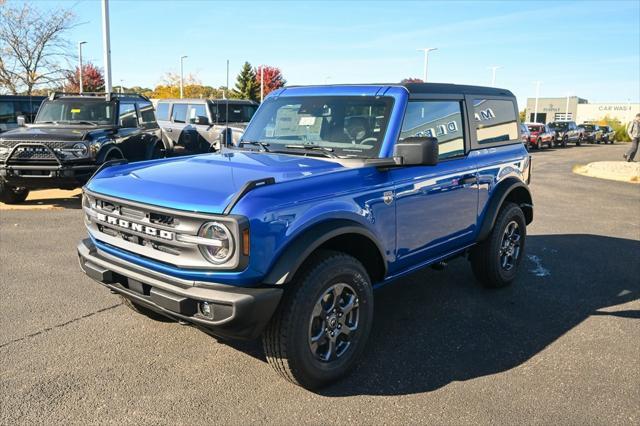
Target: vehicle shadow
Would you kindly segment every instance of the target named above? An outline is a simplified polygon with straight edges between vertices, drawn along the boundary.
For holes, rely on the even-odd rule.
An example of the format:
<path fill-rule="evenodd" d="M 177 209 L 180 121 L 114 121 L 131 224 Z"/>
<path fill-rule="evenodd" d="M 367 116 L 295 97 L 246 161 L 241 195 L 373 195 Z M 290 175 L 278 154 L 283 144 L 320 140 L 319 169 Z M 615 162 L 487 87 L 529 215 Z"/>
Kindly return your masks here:
<path fill-rule="evenodd" d="M 516 282 L 509 288 L 494 290 L 483 289 L 475 282 L 465 259 L 454 260 L 445 271 L 425 270 L 377 292 L 375 321 L 366 355 L 349 377 L 319 392 L 324 396 L 413 394 L 437 389 L 450 383 L 503 372 L 522 364 L 591 315 L 612 315 L 632 319 L 640 317 L 637 310 L 612 309 L 600 310 L 638 299 L 640 291 L 640 265 L 636 258 L 640 250 L 640 241 L 579 234 L 575 235 L 541 235 L 528 237 L 527 258 Z"/>
<path fill-rule="evenodd" d="M 23 203 L 7 205 L 9 204 L 0 203 L 0 210 L 23 210 L 46 209 L 54 208 L 73 209 L 81 209 L 81 193 L 59 196 L 55 196 L 50 198 L 41 196 L 36 193 L 35 197 L 31 195 Z"/>

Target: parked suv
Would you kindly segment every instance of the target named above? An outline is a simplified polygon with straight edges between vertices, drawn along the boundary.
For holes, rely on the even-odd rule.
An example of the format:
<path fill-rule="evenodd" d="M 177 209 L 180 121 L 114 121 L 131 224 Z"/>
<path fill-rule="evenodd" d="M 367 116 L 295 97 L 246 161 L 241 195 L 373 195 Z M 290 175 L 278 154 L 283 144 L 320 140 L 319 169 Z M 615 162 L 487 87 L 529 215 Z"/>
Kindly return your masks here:
<path fill-rule="evenodd" d="M 196 99 L 165 99 L 157 101 L 157 116 L 159 125 L 162 129 L 163 139 L 166 145 L 170 147 L 169 154 L 196 154 L 216 151 L 220 148 L 220 144 L 228 143 L 232 144 L 237 143 L 244 130 L 258 107 L 256 102 L 245 100 L 218 100 Z"/>
<path fill-rule="evenodd" d="M 560 145 L 565 148 L 569 142 L 574 143 L 578 146 L 580 146 L 584 138 L 584 129 L 578 127 L 574 121 L 556 121 L 548 124 L 548 127 L 555 132 L 555 137 L 556 145 Z"/>
<path fill-rule="evenodd" d="M 253 338 L 262 334 L 267 360 L 285 379 L 308 388 L 321 386 L 347 374 L 364 350 L 374 317 L 373 290 L 430 265 L 443 266 L 448 260 L 461 256 L 468 258 L 476 278 L 487 287 L 503 287 L 515 280 L 524 258 L 526 227 L 533 219 L 532 199 L 528 187 L 531 159 L 520 139 L 517 104 L 513 93 L 503 89 L 430 83 L 416 84 L 320 86 L 282 88 L 268 95 L 237 145 L 215 153 L 104 168 L 87 183 L 83 196 L 84 217 L 89 237 L 78 244 L 79 263 L 86 274 L 114 292 L 133 310 L 151 315 L 159 314 L 204 328 L 212 334 L 228 338 Z M 392 358 L 393 348 L 370 349 L 387 351 Z"/>
<path fill-rule="evenodd" d="M 530 133 L 529 140 L 530 144 L 537 149 L 540 149 L 544 145 L 551 149 L 555 141 L 555 132 L 548 127 L 547 125 L 539 123 L 525 123 Z"/>
<path fill-rule="evenodd" d="M 613 144 L 615 141 L 615 131 L 611 126 L 605 125 L 603 126 L 599 126 L 602 132 L 602 134 L 601 141 L 605 143 L 605 144 L 609 143 Z"/>
<path fill-rule="evenodd" d="M 599 126 L 594 124 L 588 123 L 584 123 L 579 126 L 584 129 L 584 137 L 585 141 L 593 143 L 599 143 L 602 141 L 603 133 Z"/>
<path fill-rule="evenodd" d="M 32 123 L 35 117 L 39 107 L 42 102 L 46 97 L 42 96 L 26 96 L 0 95 L 0 133 L 18 127 L 19 117 L 23 117 L 19 121 L 26 123 Z"/>
<path fill-rule="evenodd" d="M 71 189 L 82 186 L 97 169 L 101 165 L 112 160 L 124 159 L 134 161 L 158 158 L 164 155 L 165 149 L 162 143 L 151 102 L 143 96 L 132 94 L 54 94 L 42 103 L 33 124 L 0 134 L 0 200 L 6 203 L 18 203 L 24 201 L 32 189 L 56 188 Z"/>

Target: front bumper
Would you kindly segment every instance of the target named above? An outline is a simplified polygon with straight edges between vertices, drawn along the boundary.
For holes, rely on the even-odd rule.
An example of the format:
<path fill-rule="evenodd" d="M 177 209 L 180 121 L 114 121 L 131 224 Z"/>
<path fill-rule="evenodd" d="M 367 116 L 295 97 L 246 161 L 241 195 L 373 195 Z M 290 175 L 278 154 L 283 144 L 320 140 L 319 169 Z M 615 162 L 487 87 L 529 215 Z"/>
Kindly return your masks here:
<path fill-rule="evenodd" d="M 168 317 L 193 324 L 221 337 L 237 339 L 253 339 L 259 335 L 271 318 L 281 298 L 283 290 L 279 288 L 252 288 L 238 287 L 222 284 L 200 283 L 179 279 L 149 270 L 122 260 L 99 250 L 90 239 L 84 239 L 77 247 L 81 270 L 91 278 L 115 292 L 139 304 Z M 208 317 L 201 312 L 202 302 L 207 302 L 212 309 L 213 315 Z"/>
<path fill-rule="evenodd" d="M 31 189 L 64 188 L 73 188 L 80 187 L 85 184 L 98 167 L 94 164 L 71 164 L 49 165 L 25 164 L 12 164 L 0 163 L 0 178 L 4 180 L 12 186 L 25 187 Z"/>

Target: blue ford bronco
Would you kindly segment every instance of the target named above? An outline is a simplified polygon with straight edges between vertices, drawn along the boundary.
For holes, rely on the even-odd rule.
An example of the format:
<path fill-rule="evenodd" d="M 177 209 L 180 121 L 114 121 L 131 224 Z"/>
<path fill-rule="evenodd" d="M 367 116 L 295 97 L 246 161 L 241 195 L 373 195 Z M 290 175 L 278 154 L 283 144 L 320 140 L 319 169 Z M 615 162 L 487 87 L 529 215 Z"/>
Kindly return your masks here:
<path fill-rule="evenodd" d="M 531 171 L 530 158 L 520 139 L 516 100 L 511 92 L 502 89 L 444 84 L 391 84 L 301 87 L 287 87 L 271 93 L 257 111 L 238 144 L 215 153 L 127 164 L 123 159 L 100 169 L 83 189 L 83 214 L 89 236 L 77 246 L 81 268 L 87 275 L 121 296 L 128 307 L 150 316 L 160 315 L 194 325 L 221 338 L 252 339 L 261 335 L 267 360 L 281 376 L 306 388 L 317 388 L 347 374 L 363 351 L 373 322 L 373 290 L 426 266 L 439 266 L 457 256 L 466 256 L 478 281 L 488 287 L 504 287 L 515 279 L 525 250 L 526 227 L 533 219 L 532 199 L 528 186 Z"/>

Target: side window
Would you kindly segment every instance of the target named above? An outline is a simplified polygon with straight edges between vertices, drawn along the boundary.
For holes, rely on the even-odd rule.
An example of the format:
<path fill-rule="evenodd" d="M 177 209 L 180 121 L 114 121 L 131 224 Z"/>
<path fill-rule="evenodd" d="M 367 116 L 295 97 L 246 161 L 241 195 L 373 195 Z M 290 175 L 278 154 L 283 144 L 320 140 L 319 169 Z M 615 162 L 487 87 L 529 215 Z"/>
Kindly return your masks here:
<path fill-rule="evenodd" d="M 517 118 L 513 102 L 508 100 L 480 99 L 475 99 L 473 103 L 476 128 L 477 142 L 480 144 L 503 142 L 508 143 L 512 140 L 517 139 Z"/>
<path fill-rule="evenodd" d="M 400 137 L 401 140 L 410 137 L 434 137 L 438 139 L 439 149 L 439 158 L 447 158 L 464 154 L 465 149 L 461 102 L 457 101 L 410 101 L 407 108 Z M 517 126 L 515 132 L 517 136 Z"/>
<path fill-rule="evenodd" d="M 159 102 L 157 105 L 156 114 L 157 120 L 162 121 L 168 121 L 169 119 L 169 108 L 170 104 L 165 102 Z"/>
<path fill-rule="evenodd" d="M 137 115 L 134 103 L 120 103 L 119 108 L 119 123 L 121 127 L 129 128 L 133 128 L 138 127 Z"/>
<path fill-rule="evenodd" d="M 142 123 L 147 124 L 151 123 L 152 124 L 156 122 L 153 106 L 150 102 L 145 102 L 143 103 L 139 103 L 138 106 Z"/>
<path fill-rule="evenodd" d="M 189 112 L 188 116 L 189 120 L 189 123 L 195 124 L 196 122 L 196 118 L 199 117 L 207 117 L 206 106 L 207 105 L 201 104 L 197 104 L 193 105 L 189 105 Z"/>
<path fill-rule="evenodd" d="M 16 123 L 16 119 L 14 105 L 13 101 L 0 101 L 0 123 Z"/>
<path fill-rule="evenodd" d="M 184 123 L 186 122 L 187 110 L 187 104 L 181 104 L 177 103 L 173 105 L 172 117 L 172 121 L 178 123 Z"/>

